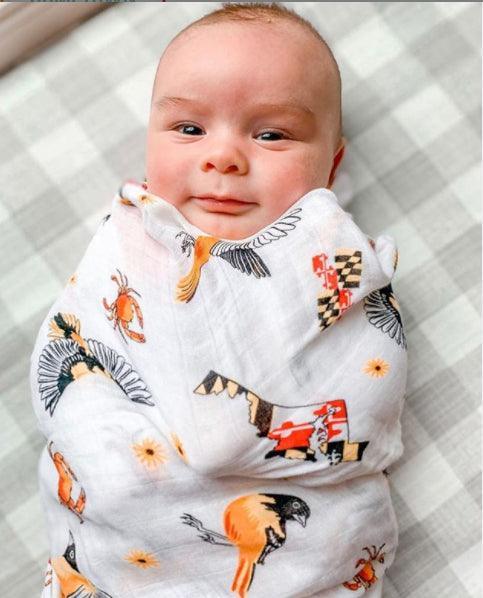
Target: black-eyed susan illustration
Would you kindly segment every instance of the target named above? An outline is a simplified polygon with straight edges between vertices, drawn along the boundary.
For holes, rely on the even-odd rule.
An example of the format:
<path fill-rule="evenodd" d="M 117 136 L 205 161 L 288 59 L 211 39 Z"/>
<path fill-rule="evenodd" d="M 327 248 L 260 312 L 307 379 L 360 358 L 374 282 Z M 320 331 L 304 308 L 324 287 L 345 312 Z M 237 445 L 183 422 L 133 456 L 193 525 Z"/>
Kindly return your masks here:
<path fill-rule="evenodd" d="M 154 554 L 141 550 L 137 549 L 133 549 L 124 557 L 129 563 L 141 569 L 157 568 L 161 565 Z"/>
<path fill-rule="evenodd" d="M 51 559 L 52 568 L 59 582 L 61 594 L 61 598 L 112 598 L 108 593 L 98 588 L 89 580 L 79 572 L 76 560 L 76 549 L 74 539 L 72 534 L 69 530 L 69 543 L 63 555 L 59 557 L 55 557 Z"/>
<path fill-rule="evenodd" d="M 86 493 L 83 487 L 79 483 L 77 478 L 64 456 L 61 452 L 52 450 L 53 441 L 48 444 L 48 451 L 59 476 L 58 481 L 58 496 L 59 502 L 65 506 L 77 516 L 82 524 L 84 522 L 82 515 L 86 505 Z"/>
<path fill-rule="evenodd" d="M 367 551 L 368 557 L 359 559 L 355 565 L 357 572 L 351 580 L 343 583 L 343 586 L 349 590 L 356 591 L 363 587 L 366 590 L 375 584 L 378 580 L 374 566 L 375 562 L 384 563 L 384 553 L 381 552 L 385 544 L 383 544 L 378 548 L 374 545 L 371 547 L 364 547 L 363 551 Z"/>
<path fill-rule="evenodd" d="M 386 361 L 381 358 L 375 358 L 367 361 L 363 368 L 363 372 L 372 377 L 377 378 L 383 378 L 388 372 L 391 366 Z"/>
<path fill-rule="evenodd" d="M 115 274 L 111 275 L 111 280 L 117 284 L 117 296 L 110 305 L 104 297 L 102 302 L 104 307 L 109 313 L 107 316 L 108 320 L 114 321 L 114 330 L 118 329 L 122 339 L 126 342 L 125 334 L 131 339 L 139 343 L 144 343 L 146 339 L 144 334 L 130 330 L 135 315 L 142 330 L 143 326 L 143 315 L 138 302 L 132 294 L 142 297 L 137 291 L 129 287 L 128 278 L 117 269 L 119 279 Z"/>
<path fill-rule="evenodd" d="M 85 375 L 99 375 L 104 376 L 116 383 L 131 401 L 152 406 L 151 395 L 146 386 L 137 373 L 126 360 L 112 349 L 97 340 L 83 338 L 80 331 L 81 327 L 79 319 L 75 315 L 58 312 L 50 321 L 50 331 L 48 336 L 51 340 L 43 349 L 39 359 L 38 378 L 40 397 L 44 403 L 46 411 L 52 416 L 60 398 L 68 385 Z"/>
<path fill-rule="evenodd" d="M 139 462 L 148 469 L 156 469 L 158 466 L 167 462 L 167 455 L 161 444 L 150 438 L 145 438 L 142 442 L 136 443 L 131 446 L 132 449 Z"/>
<path fill-rule="evenodd" d="M 171 435 L 171 439 L 172 445 L 175 450 L 181 459 L 187 464 L 188 464 L 188 458 L 182 442 L 179 437 L 176 433 L 172 433 Z"/>
<path fill-rule="evenodd" d="M 393 292 L 391 284 L 387 284 L 389 285 L 372 292 L 364 298 L 364 307 L 367 318 L 371 324 L 394 339 L 398 345 L 404 349 L 408 348 L 403 328 L 399 304 Z"/>
<path fill-rule="evenodd" d="M 334 263 L 329 263 L 329 257 L 324 253 L 312 257 L 312 267 L 315 274 L 322 279 L 323 289 L 317 299 L 319 324 L 321 332 L 335 323 L 352 304 L 352 293 L 351 288 L 359 288 L 362 272 L 362 251 L 348 248 L 338 248 L 335 253 Z"/>
<path fill-rule="evenodd" d="M 238 594 L 239 598 L 245 598 L 254 578 L 255 568 L 257 564 L 263 565 L 267 556 L 275 550 L 283 546 L 287 538 L 287 521 L 295 521 L 305 527 L 310 514 L 310 509 L 306 502 L 297 496 L 270 493 L 264 494 L 259 493 L 239 497 L 228 504 L 224 511 L 223 520 L 225 535 L 205 528 L 200 520 L 187 513 L 181 516 L 183 523 L 193 527 L 200 532 L 199 536 L 203 541 L 216 545 L 236 547 L 238 551 L 238 562 L 230 590 Z"/>
<path fill-rule="evenodd" d="M 273 446 L 265 455 L 265 459 L 276 457 L 317 462 L 317 452 L 327 458 L 330 465 L 336 465 L 341 462 L 360 461 L 369 442 L 350 442 L 348 417 L 345 400 L 338 398 L 325 401 L 288 407 L 266 401 L 236 381 L 211 371 L 195 389 L 194 393 L 205 396 L 216 395 L 226 391 L 230 399 L 243 394 L 248 404 L 248 422 L 258 429 L 257 437 L 273 440 Z"/>
<path fill-rule="evenodd" d="M 284 237 L 295 228 L 296 224 L 301 218 L 298 214 L 303 208 L 295 208 L 255 238 L 244 242 L 237 242 L 223 241 L 211 236 L 199 236 L 195 238 L 184 231 L 177 234 L 176 238 L 181 237 L 181 250 L 189 257 L 193 248 L 194 257 L 190 272 L 178 281 L 176 299 L 181 302 L 189 302 L 194 296 L 200 280 L 202 267 L 207 263 L 212 256 L 222 258 L 242 273 L 260 278 L 271 276 L 269 269 L 263 260 L 255 250 Z"/>

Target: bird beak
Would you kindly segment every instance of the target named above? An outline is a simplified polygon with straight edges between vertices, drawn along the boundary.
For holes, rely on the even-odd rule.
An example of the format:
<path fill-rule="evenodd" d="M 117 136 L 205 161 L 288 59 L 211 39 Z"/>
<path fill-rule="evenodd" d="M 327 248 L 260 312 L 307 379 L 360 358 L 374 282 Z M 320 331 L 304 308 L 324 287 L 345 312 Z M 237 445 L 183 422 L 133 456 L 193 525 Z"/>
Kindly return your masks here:
<path fill-rule="evenodd" d="M 296 521 L 298 521 L 304 528 L 306 525 L 306 517 L 302 515 L 298 514 L 294 514 L 293 516 Z"/>

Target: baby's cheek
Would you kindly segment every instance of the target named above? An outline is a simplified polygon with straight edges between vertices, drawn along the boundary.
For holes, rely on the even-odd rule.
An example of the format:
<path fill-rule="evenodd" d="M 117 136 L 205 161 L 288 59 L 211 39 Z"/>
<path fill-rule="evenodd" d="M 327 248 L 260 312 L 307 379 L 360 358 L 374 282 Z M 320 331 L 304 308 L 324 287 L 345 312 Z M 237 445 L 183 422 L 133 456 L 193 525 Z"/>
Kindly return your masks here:
<path fill-rule="evenodd" d="M 153 152 L 147 156 L 146 163 L 146 181 L 150 192 L 171 202 L 176 203 L 184 196 L 187 183 L 187 171 L 179 161 L 175 160 L 173 154 L 161 150 L 155 153 Z"/>

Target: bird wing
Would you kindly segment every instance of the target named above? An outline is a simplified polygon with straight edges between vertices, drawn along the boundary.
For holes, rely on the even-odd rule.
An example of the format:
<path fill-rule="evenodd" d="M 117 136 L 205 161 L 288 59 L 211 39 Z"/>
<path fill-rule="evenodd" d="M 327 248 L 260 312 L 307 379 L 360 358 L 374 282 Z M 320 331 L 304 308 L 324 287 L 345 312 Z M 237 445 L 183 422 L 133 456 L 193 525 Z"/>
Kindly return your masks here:
<path fill-rule="evenodd" d="M 86 356 L 80 353 L 78 343 L 70 339 L 64 339 L 52 340 L 45 346 L 39 358 L 38 373 L 38 380 L 40 396 L 41 400 L 45 402 L 45 408 L 52 416 L 59 400 L 65 388 L 73 379 L 71 372 L 72 367 L 78 363 L 86 360 Z"/>
<path fill-rule="evenodd" d="M 267 503 L 274 503 L 273 497 L 261 494 L 240 497 L 229 504 L 224 513 L 224 524 L 226 535 L 231 542 L 241 548 L 247 549 L 258 559 L 267 543 L 269 534 L 268 530 L 272 530 L 272 532 L 280 542 L 286 538 L 280 525 L 280 520 L 277 514 L 271 509 L 267 508 Z"/>
<path fill-rule="evenodd" d="M 288 232 L 294 229 L 297 222 L 301 220 L 301 216 L 297 215 L 302 211 L 302 208 L 295 208 L 253 239 L 247 242 L 248 246 L 255 249 L 259 248 L 283 237 L 287 236 Z"/>
<path fill-rule="evenodd" d="M 249 275 L 252 274 L 257 278 L 270 276 L 270 272 L 263 261 L 254 250 L 286 236 L 290 230 L 294 229 L 297 223 L 301 218 L 298 214 L 302 208 L 296 208 L 287 214 L 257 236 L 249 241 L 241 243 L 226 241 L 220 241 L 214 244 L 210 251 L 211 254 L 222 258 L 229 262 L 232 266 Z"/>
<path fill-rule="evenodd" d="M 407 348 L 407 343 L 403 328 L 401 315 L 398 308 L 398 304 L 393 292 L 391 284 L 374 291 L 365 297 L 364 302 L 364 306 L 369 322 L 386 333 L 405 349 Z"/>
<path fill-rule="evenodd" d="M 77 588 L 74 592 L 67 595 L 67 598 L 112 598 L 111 596 L 102 590 L 94 587 L 92 589 L 82 585 Z"/>
<path fill-rule="evenodd" d="M 94 339 L 87 339 L 87 344 L 91 352 L 102 365 L 111 375 L 113 379 L 120 387 L 130 400 L 152 406 L 155 404 L 151 401 L 151 394 L 138 374 L 125 359 L 125 358 L 104 344 Z"/>
<path fill-rule="evenodd" d="M 214 244 L 210 252 L 214 256 L 220 257 L 225 260 L 233 267 L 248 275 L 253 274 L 256 278 L 260 278 L 270 276 L 269 270 L 262 259 L 252 248 L 248 246 L 248 243 L 239 245 L 225 241 L 221 241 Z"/>

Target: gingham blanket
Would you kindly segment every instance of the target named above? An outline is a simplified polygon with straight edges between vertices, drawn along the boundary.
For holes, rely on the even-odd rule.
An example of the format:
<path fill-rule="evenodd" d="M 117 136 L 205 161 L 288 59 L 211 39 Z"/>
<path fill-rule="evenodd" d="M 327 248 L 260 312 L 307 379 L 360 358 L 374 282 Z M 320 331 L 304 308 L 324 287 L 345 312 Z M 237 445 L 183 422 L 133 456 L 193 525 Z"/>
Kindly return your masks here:
<path fill-rule="evenodd" d="M 133 182 L 127 182 L 114 199 L 111 214 L 102 222 L 77 270 L 41 326 L 31 361 L 33 407 L 47 442 L 39 463 L 41 493 L 47 522 L 51 554 L 43 596 L 179 597 L 184 596 L 236 596 L 322 597 L 380 596 L 384 571 L 393 560 L 397 544 L 397 527 L 384 470 L 402 454 L 399 418 L 406 387 L 407 355 L 399 308 L 391 287 L 398 255 L 392 238 L 383 235 L 374 240 L 363 233 L 329 190 L 319 188 L 303 196 L 278 219 L 249 238 L 238 241 L 218 240 L 190 224 L 175 207 Z"/>

